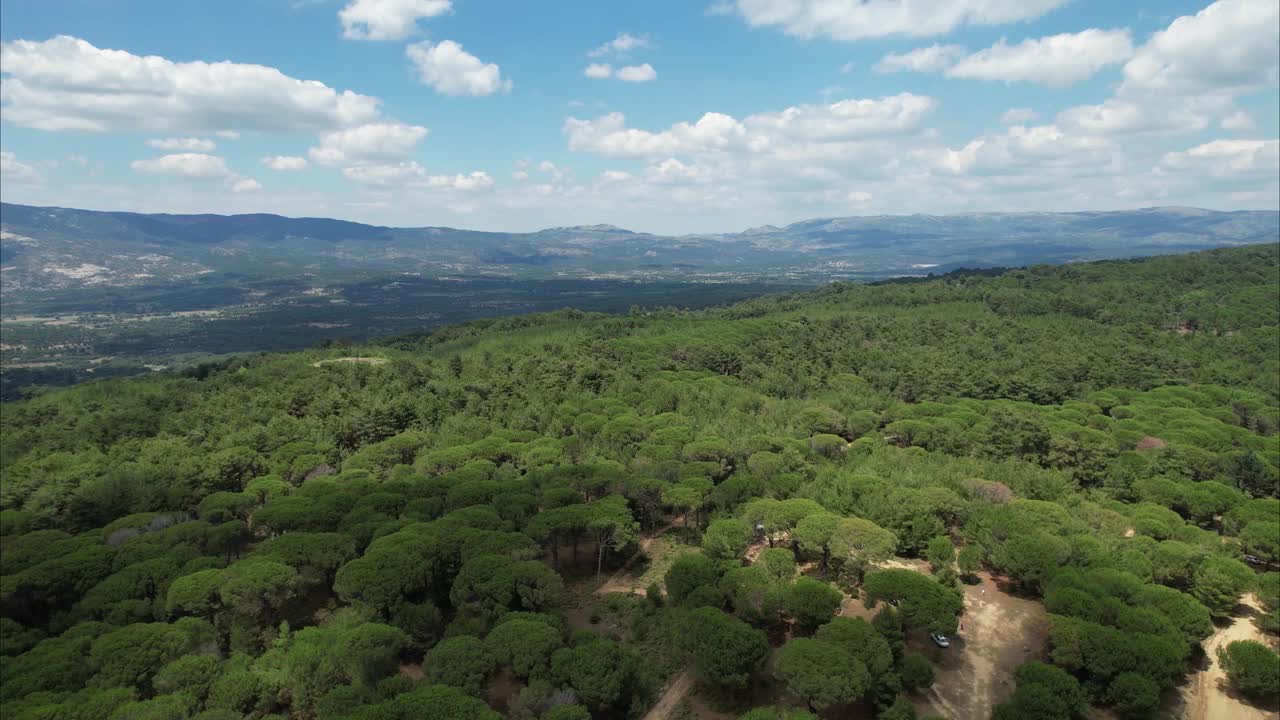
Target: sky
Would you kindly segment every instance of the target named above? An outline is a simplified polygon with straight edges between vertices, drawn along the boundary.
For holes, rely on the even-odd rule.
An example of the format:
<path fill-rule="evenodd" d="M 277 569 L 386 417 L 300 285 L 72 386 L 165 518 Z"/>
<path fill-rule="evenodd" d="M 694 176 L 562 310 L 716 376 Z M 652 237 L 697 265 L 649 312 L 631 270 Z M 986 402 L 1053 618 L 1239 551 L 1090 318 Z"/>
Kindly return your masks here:
<path fill-rule="evenodd" d="M 276 214 L 341 218 L 377 224 L 525 231 L 558 226 L 609 224 L 658 233 L 728 232 L 819 217 L 886 214 L 1098 210 L 1181 204 L 1225 210 L 1278 208 L 1280 199 L 1280 3 L 1274 0 L 701 0 L 627 2 L 494 0 L 233 0 L 206 2 L 134 0 L 15 0 L 0 4 L 0 198 L 7 202 L 140 212 Z"/>

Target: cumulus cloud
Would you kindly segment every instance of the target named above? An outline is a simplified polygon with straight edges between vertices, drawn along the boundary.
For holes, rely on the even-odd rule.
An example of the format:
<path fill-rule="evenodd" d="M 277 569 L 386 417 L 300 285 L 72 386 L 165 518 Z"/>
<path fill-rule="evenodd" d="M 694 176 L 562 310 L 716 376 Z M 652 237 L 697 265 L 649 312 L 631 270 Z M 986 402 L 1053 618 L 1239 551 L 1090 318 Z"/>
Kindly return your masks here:
<path fill-rule="evenodd" d="M 1011 46 L 1003 40 L 988 48 L 962 58 L 946 69 L 949 77 L 1016 82 L 1032 82 L 1054 87 L 1065 87 L 1086 79 L 1105 67 L 1122 62 L 1133 54 L 1133 45 L 1128 30 L 1110 30 L 1089 29 L 1076 33 L 1067 33 L 1027 40 Z"/>
<path fill-rule="evenodd" d="M 648 63 L 635 66 L 627 66 L 619 68 L 616 74 L 617 78 L 625 82 L 636 83 L 641 83 L 653 81 L 657 78 L 657 74 L 653 67 Z"/>
<path fill-rule="evenodd" d="M 477 57 L 466 52 L 461 44 L 448 40 L 437 43 L 423 42 L 408 46 L 406 53 L 417 72 L 420 82 L 445 95 L 484 96 L 511 91 L 511 80 L 502 78 L 500 69 L 497 64 L 483 62 Z"/>
<path fill-rule="evenodd" d="M 1221 104 L 1213 98 L 1185 98 L 1180 101 L 1169 102 L 1159 99 L 1140 101 L 1117 98 L 1110 98 L 1099 104 L 1078 106 L 1061 111 L 1057 117 L 1058 124 L 1075 132 L 1103 134 L 1116 134 L 1146 132 L 1192 132 L 1202 130 L 1209 126 L 1211 116 Z"/>
<path fill-rule="evenodd" d="M 1227 140 L 1219 139 L 1183 151 L 1167 153 L 1161 160 L 1159 169 L 1165 171 L 1192 171 L 1199 176 L 1205 174 L 1218 179 L 1235 178 L 1244 179 L 1264 177 L 1274 179 L 1280 171 L 1280 140 Z"/>
<path fill-rule="evenodd" d="M 403 161 L 396 163 L 358 165 L 343 168 L 342 173 L 347 178 L 361 184 L 382 186 L 401 185 L 412 179 L 423 177 L 426 171 L 419 163 L 412 161 Z"/>
<path fill-rule="evenodd" d="M 565 171 L 550 160 L 545 160 L 540 162 L 537 168 L 540 172 L 545 173 L 550 175 L 553 181 L 560 181 L 565 175 Z"/>
<path fill-rule="evenodd" d="M 595 79 L 603 79 L 616 78 L 625 82 L 637 83 L 650 82 L 657 78 L 656 70 L 648 63 L 632 66 L 625 66 L 616 69 L 608 63 L 591 63 L 584 68 L 583 75 L 588 78 Z"/>
<path fill-rule="evenodd" d="M 636 49 L 651 47 L 648 35 L 633 35 L 624 32 L 619 34 L 612 40 L 607 42 L 588 52 L 588 56 L 593 58 L 604 57 L 612 55 L 624 55 Z"/>
<path fill-rule="evenodd" d="M 1280 41 L 1275 28 L 1280 24 L 1280 4 L 1270 0 L 1219 0 L 1192 16 L 1179 17 L 1166 29 L 1155 34 L 1124 67 L 1125 81 L 1121 91 L 1148 91 L 1186 93 L 1203 91 L 1250 90 L 1276 84 L 1280 59 Z"/>
<path fill-rule="evenodd" d="M 863 205 L 869 203 L 873 198 L 873 194 L 863 191 L 851 191 L 845 196 L 848 202 L 855 205 Z"/>
<path fill-rule="evenodd" d="M 231 174 L 223 158 L 202 153 L 179 153 L 131 162 L 131 168 L 136 172 L 177 175 L 188 178 L 202 179 L 227 177 Z"/>
<path fill-rule="evenodd" d="M 845 41 L 896 35 L 919 36 L 943 35 L 965 25 L 997 25 L 1035 19 L 1065 4 L 1069 0 L 915 0 L 908 2 L 889 2 L 885 0 L 736 0 L 725 12 L 734 11 L 752 27 L 777 27 L 787 34 L 805 38 L 824 37 Z"/>
<path fill-rule="evenodd" d="M 347 91 L 338 91 L 319 82 L 293 78 L 272 67 L 230 62 L 175 62 L 159 56 L 140 56 L 119 50 L 100 49 L 81 39 L 62 35 L 43 42 L 20 40 L 0 44 L 0 63 L 4 77 L 1 96 L 4 119 L 17 125 L 45 130 L 203 132 L 232 129 L 286 132 L 324 129 L 367 122 L 379 115 L 379 99 Z"/>
<path fill-rule="evenodd" d="M 650 157 L 729 150 L 752 152 L 776 151 L 806 143 L 828 143 L 910 131 L 916 128 L 923 117 L 933 109 L 935 102 L 929 97 L 905 93 L 878 99 L 846 99 L 827 105 L 803 105 L 776 112 L 751 115 L 742 120 L 720 113 L 706 113 L 695 123 L 680 122 L 663 131 L 654 132 L 626 127 L 624 115 L 615 112 L 592 120 L 566 119 L 564 129 L 571 150 L 591 152 L 612 157 Z"/>
<path fill-rule="evenodd" d="M 251 178 L 241 178 L 231 182 L 230 189 L 233 193 L 242 193 L 253 192 L 263 188 L 259 182 Z"/>
<path fill-rule="evenodd" d="M 164 138 L 162 139 L 150 139 L 146 141 L 147 146 L 161 150 L 198 152 L 207 153 L 216 149 L 216 145 L 212 140 L 201 138 Z"/>
<path fill-rule="evenodd" d="M 451 0 L 352 0 L 338 13 L 343 29 L 344 38 L 363 40 L 399 40 L 415 34 L 419 20 L 438 16 L 450 12 L 452 8 Z"/>
<path fill-rule="evenodd" d="M 218 130 L 213 134 L 222 139 L 235 141 L 240 138 L 239 132 L 232 130 Z"/>
<path fill-rule="evenodd" d="M 0 179 L 21 183 L 34 181 L 38 179 L 39 175 L 35 168 L 18 161 L 14 153 L 6 151 L 0 151 Z"/>
<path fill-rule="evenodd" d="M 1001 123 L 1008 125 L 1024 125 L 1037 119 L 1038 113 L 1034 110 L 1030 108 L 1021 107 L 1019 108 L 1011 108 L 1001 115 Z"/>
<path fill-rule="evenodd" d="M 903 53 L 888 53 L 872 68 L 879 73 L 890 73 L 903 71 L 920 72 L 938 72 L 948 68 L 966 53 L 965 47 L 957 45 L 935 45 L 919 48 Z"/>
<path fill-rule="evenodd" d="M 377 164 L 384 161 L 401 159 L 408 155 L 429 132 L 425 127 L 394 122 L 382 122 L 368 124 L 322 134 L 318 145 L 309 149 L 310 159 L 319 164 L 334 166 L 349 164 Z"/>
<path fill-rule="evenodd" d="M 1239 110 L 1221 119 L 1221 125 L 1223 129 L 1237 131 L 1249 130 L 1255 125 L 1252 116 L 1247 112 L 1243 110 Z"/>
<path fill-rule="evenodd" d="M 944 72 L 948 77 L 1016 82 L 1032 82 L 1054 87 L 1064 87 L 1088 78 L 1106 66 L 1122 62 L 1133 54 L 1133 47 L 1128 30 L 1107 30 L 1090 29 L 1077 33 L 1068 33 L 1026 40 L 1012 46 L 1002 39 L 991 47 L 970 54 L 960 45 L 933 45 L 898 54 L 888 53 L 875 66 L 876 72 L 885 73 L 904 71 L 921 72 Z"/>
<path fill-rule="evenodd" d="M 631 173 L 619 170 L 605 170 L 600 174 L 601 179 L 607 182 L 622 182 L 631 179 L 632 177 Z"/>
<path fill-rule="evenodd" d="M 494 181 L 488 174 L 482 171 L 477 171 L 467 174 L 427 176 L 423 183 L 426 187 L 436 189 L 448 189 L 466 192 L 485 190 L 493 187 Z"/>
<path fill-rule="evenodd" d="M 1179 17 L 1136 50 L 1123 69 L 1124 79 L 1114 95 L 1099 104 L 1079 106 L 1062 111 L 1057 120 L 1063 126 L 1085 132 L 1123 133 L 1199 131 L 1238 112 L 1232 103 L 1239 95 L 1275 87 L 1280 79 L 1280 41 L 1275 30 L 1280 23 L 1280 4 L 1270 0 L 1219 0 L 1193 15 Z"/>
<path fill-rule="evenodd" d="M 302 157 L 290 156 L 270 156 L 260 158 L 261 163 L 270 169 L 278 171 L 296 171 L 303 170 L 309 167 L 308 160 Z"/>
<path fill-rule="evenodd" d="M 974 140 L 958 150 L 947 148 L 917 150 L 912 154 L 933 170 L 955 175 L 976 174 L 1009 174 L 1024 175 L 1027 169 L 1034 168 L 1043 171 L 1055 169 L 1085 169 L 1087 173 L 1116 168 L 1120 150 L 1105 138 L 1089 136 L 1073 136 L 1054 125 L 1028 127 L 1015 125 L 999 135 L 987 135 Z"/>
<path fill-rule="evenodd" d="M 493 178 L 483 171 L 477 171 L 467 174 L 445 175 L 428 175 L 424 167 L 413 161 L 395 163 L 355 166 L 344 168 L 342 172 L 347 178 L 364 185 L 379 187 L 396 187 L 471 192 L 490 189 L 494 184 Z"/>

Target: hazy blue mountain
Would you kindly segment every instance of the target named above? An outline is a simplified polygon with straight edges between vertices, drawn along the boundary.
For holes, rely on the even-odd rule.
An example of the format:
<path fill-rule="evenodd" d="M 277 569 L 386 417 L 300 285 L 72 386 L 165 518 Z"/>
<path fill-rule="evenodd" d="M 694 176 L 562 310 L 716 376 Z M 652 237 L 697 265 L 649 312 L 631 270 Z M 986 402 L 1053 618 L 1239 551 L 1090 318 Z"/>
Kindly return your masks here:
<path fill-rule="evenodd" d="M 809 282 L 833 278 L 870 278 L 944 271 L 960 267 L 1010 266 L 1150 255 L 1280 240 L 1280 213 L 1263 211 L 1222 212 L 1175 207 L 1106 212 L 876 216 L 812 219 L 781 227 L 765 225 L 738 233 L 661 236 L 602 225 L 551 228 L 531 233 L 482 232 L 444 227 L 394 228 L 321 218 L 289 218 L 273 215 L 181 215 L 108 212 L 4 204 L 0 209 L 0 262 L 5 293 L 156 284 L 216 273 L 248 277 L 293 276 L 397 272 L 435 276 L 453 274 L 541 277 L 694 280 L 780 279 Z"/>

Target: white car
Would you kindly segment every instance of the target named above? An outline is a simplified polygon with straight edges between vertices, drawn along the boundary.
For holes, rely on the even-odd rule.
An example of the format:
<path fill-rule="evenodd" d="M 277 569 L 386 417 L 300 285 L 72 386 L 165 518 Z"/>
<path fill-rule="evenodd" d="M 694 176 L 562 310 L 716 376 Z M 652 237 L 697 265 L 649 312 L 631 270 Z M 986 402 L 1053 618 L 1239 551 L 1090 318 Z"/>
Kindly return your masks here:
<path fill-rule="evenodd" d="M 935 644 L 942 648 L 947 648 L 951 645 L 948 637 L 939 633 L 932 633 L 930 636 Z"/>

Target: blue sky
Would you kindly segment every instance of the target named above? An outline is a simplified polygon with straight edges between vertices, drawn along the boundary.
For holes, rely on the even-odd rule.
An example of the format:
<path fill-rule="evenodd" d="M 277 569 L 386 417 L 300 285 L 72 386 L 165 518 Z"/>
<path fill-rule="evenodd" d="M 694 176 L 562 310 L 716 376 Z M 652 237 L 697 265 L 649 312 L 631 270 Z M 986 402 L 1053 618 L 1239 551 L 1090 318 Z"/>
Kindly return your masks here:
<path fill-rule="evenodd" d="M 1118 2 L 1114 0 L 754 0 L 722 2 L 500 2 L 489 0 L 268 0 L 210 3 L 64 0 L 0 5 L 0 139 L 4 201 L 151 212 L 255 212 L 340 217 L 382 224 L 528 230 L 557 225 L 609 223 L 656 232 L 730 231 L 821 216 L 891 213 L 1100 209 L 1179 204 L 1225 209 L 1274 208 L 1280 203 L 1277 76 L 1279 4 L 1272 0 Z"/>

